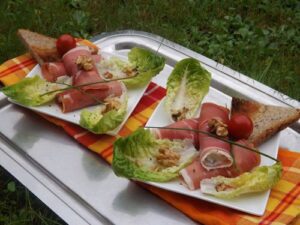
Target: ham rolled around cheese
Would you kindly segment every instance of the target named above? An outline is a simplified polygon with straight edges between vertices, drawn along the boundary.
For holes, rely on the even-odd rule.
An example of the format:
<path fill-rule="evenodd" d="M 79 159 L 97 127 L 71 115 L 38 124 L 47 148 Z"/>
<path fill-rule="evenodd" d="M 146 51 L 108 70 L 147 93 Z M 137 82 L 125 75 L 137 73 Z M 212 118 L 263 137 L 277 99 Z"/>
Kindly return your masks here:
<path fill-rule="evenodd" d="M 245 172 L 251 171 L 254 168 L 260 164 L 260 155 L 256 153 L 239 146 L 233 145 L 232 150 L 233 155 L 235 163 L 231 166 L 226 168 L 222 168 L 207 170 L 203 167 L 201 162 L 200 157 L 198 158 L 191 164 L 187 167 L 181 170 L 180 173 L 183 184 L 189 188 L 190 190 L 194 190 L 200 188 L 200 181 L 206 178 L 211 178 L 216 176 L 235 177 Z M 253 147 L 253 145 L 244 140 L 240 140 L 236 143 L 250 147 Z"/>
<path fill-rule="evenodd" d="M 192 140 L 195 147 L 198 147 L 198 133 L 191 131 L 182 130 L 166 129 L 152 129 L 151 131 L 155 134 L 156 138 L 163 139 L 168 139 L 172 140 L 177 139 L 190 139 Z M 186 119 L 174 123 L 167 126 L 167 128 L 185 128 L 197 130 L 198 126 L 198 119 Z"/>
<path fill-rule="evenodd" d="M 199 132 L 199 141 L 200 149 L 199 147 L 200 155 L 200 160 L 203 167 L 207 170 L 230 167 L 232 165 L 233 161 L 230 151 L 230 146 L 228 143 L 221 140 Z M 213 103 L 204 103 L 202 106 L 200 115 L 199 119 L 199 123 L 198 130 L 206 132 L 210 132 L 210 128 L 208 124 L 211 119 L 216 119 L 221 121 L 226 124 L 228 124 L 229 116 L 229 111 L 227 108 L 217 105 Z"/>
<path fill-rule="evenodd" d="M 124 84 L 118 81 L 111 81 L 113 82 L 100 83 L 79 87 L 81 89 L 72 89 L 58 94 L 56 99 L 62 110 L 65 113 L 69 112 L 89 106 L 95 105 L 103 102 L 106 98 L 111 97 L 117 97 L 121 96 L 125 88 Z M 63 57 L 63 62 L 65 66 L 67 73 L 72 75 L 72 82 L 73 86 L 79 86 L 85 84 L 93 83 L 103 81 L 103 80 L 99 75 L 94 63 L 101 61 L 101 57 L 97 55 L 92 55 L 88 47 L 80 46 L 69 50 Z M 80 68 L 76 63 L 78 56 L 86 56 L 92 58 L 93 62 L 93 68 L 89 70 L 85 70 Z"/>
<path fill-rule="evenodd" d="M 94 70 L 88 71 L 81 70 L 77 72 L 77 73 L 73 78 L 73 86 L 77 86 L 79 85 L 93 83 L 101 81 L 103 81 L 103 79 L 99 76 L 97 71 Z M 100 86 L 102 86 L 106 84 L 107 83 L 97 83 L 99 84 L 94 84 L 81 87 L 81 89 L 87 90 L 88 89 L 96 89 Z"/>
<path fill-rule="evenodd" d="M 70 76 L 74 77 L 80 69 L 76 63 L 77 58 L 80 56 L 84 56 L 91 57 L 92 55 L 88 47 L 84 46 L 80 46 L 70 50 L 63 55 L 62 59 L 66 69 L 67 74 Z M 96 71 L 95 67 L 92 69 Z"/>
<path fill-rule="evenodd" d="M 92 58 L 94 64 L 100 62 L 101 60 L 101 56 L 99 55 L 92 55 L 89 49 L 85 46 L 80 46 L 82 47 L 77 47 L 67 52 L 63 57 L 63 58 L 62 62 L 53 62 L 45 63 L 41 66 L 42 74 L 45 79 L 50 82 L 54 82 L 56 81 L 58 77 L 66 75 L 71 76 L 74 78 L 78 76 L 78 73 L 87 72 L 91 72 L 89 71 L 84 71 L 79 69 L 77 64 L 76 63 L 78 56 L 87 56 Z M 100 79 L 100 77 L 95 66 L 92 70 L 96 76 L 97 75 Z M 77 85 L 75 84 L 73 83 L 73 85 Z"/>
<path fill-rule="evenodd" d="M 117 81 L 111 81 L 113 82 L 104 83 L 100 85 L 94 86 L 93 88 L 77 90 L 75 89 L 68 90 L 58 94 L 56 98 L 57 102 L 61 108 L 64 113 L 70 112 L 79 109 L 89 106 L 95 105 L 103 102 L 106 98 L 111 97 L 120 97 L 125 89 L 124 83 Z"/>
<path fill-rule="evenodd" d="M 209 178 L 217 176 L 234 177 L 238 175 L 236 170 L 228 169 L 230 168 L 225 168 L 213 169 L 208 171 L 202 166 L 200 158 L 197 158 L 194 162 L 187 167 L 183 169 L 179 172 L 183 183 L 188 189 L 193 190 L 199 189 L 201 180 L 206 179 L 204 178 Z"/>
<path fill-rule="evenodd" d="M 42 64 L 41 69 L 42 75 L 46 80 L 50 82 L 54 82 L 56 81 L 58 77 L 62 76 L 67 75 L 64 64 L 61 62 L 48 62 L 50 63 L 46 63 Z"/>

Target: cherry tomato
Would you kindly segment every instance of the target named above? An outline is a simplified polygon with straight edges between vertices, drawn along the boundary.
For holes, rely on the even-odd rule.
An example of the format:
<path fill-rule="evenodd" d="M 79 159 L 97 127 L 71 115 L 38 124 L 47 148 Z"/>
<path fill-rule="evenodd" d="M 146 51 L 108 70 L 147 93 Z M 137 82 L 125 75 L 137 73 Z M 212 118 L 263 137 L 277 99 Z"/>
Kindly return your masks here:
<path fill-rule="evenodd" d="M 240 139 L 247 139 L 251 134 L 253 130 L 253 123 L 251 119 L 247 116 L 242 114 L 236 114 L 232 116 L 228 124 L 228 127 L 229 135 L 235 139 L 239 140 Z"/>
<path fill-rule="evenodd" d="M 65 54 L 65 53 L 71 49 L 76 47 L 76 41 L 71 35 L 67 34 L 63 34 L 57 39 L 56 44 L 56 45 L 58 52 L 61 56 Z"/>

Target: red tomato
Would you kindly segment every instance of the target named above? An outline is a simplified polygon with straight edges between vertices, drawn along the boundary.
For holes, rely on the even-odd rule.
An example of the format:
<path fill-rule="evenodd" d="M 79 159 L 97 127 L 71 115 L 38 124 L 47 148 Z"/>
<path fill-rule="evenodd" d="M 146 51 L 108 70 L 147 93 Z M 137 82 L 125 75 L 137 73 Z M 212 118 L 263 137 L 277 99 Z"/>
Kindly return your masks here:
<path fill-rule="evenodd" d="M 239 140 L 240 139 L 247 139 L 251 134 L 253 130 L 253 123 L 251 119 L 247 116 L 242 114 L 236 114 L 232 116 L 228 124 L 228 127 L 229 135 L 235 139 Z"/>
<path fill-rule="evenodd" d="M 76 47 L 76 41 L 71 35 L 67 34 L 63 34 L 57 39 L 56 44 L 56 45 L 58 52 L 61 56 L 65 54 L 65 53 L 71 49 Z"/>

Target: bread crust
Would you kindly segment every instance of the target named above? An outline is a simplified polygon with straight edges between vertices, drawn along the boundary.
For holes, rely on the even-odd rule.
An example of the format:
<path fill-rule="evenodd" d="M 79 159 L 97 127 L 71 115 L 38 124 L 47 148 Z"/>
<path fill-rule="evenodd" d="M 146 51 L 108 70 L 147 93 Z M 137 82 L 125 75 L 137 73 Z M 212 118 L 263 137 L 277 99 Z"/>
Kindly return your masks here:
<path fill-rule="evenodd" d="M 300 119 L 300 109 L 267 105 L 253 101 L 246 100 L 233 97 L 232 102 L 232 106 L 231 113 L 232 115 L 237 114 L 244 114 L 248 116 L 252 121 L 254 126 L 253 131 L 248 140 L 256 146 L 261 144 L 278 132 L 284 129 L 293 123 Z"/>
<path fill-rule="evenodd" d="M 51 37 L 46 36 L 29 30 L 23 29 L 18 29 L 17 33 L 22 42 L 26 47 L 29 51 L 35 60 L 41 65 L 45 62 L 49 62 L 58 61 L 60 60 L 60 57 L 57 51 L 56 44 L 56 39 Z"/>

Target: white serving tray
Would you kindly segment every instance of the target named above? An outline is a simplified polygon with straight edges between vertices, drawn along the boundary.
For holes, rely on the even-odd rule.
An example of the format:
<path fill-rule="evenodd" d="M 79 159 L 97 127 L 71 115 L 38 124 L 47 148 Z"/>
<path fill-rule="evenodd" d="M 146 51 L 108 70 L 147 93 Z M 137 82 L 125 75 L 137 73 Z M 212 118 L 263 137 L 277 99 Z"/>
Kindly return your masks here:
<path fill-rule="evenodd" d="M 90 152 L 67 135 L 59 128 L 34 114 L 29 110 L 8 103 L 4 96 L 0 94 L 0 165 L 12 174 L 56 213 L 69 224 L 83 225 L 92 224 L 123 224 L 128 225 L 135 224 L 164 225 L 197 224 L 163 201 L 129 181 L 125 179 L 116 177 L 110 167 L 95 154 Z M 228 95 L 238 95 L 270 104 L 295 107 L 300 108 L 300 103 L 268 87 L 199 54 L 153 34 L 129 30 L 111 33 L 106 33 L 92 39 L 105 52 L 115 53 L 126 56 L 129 50 L 136 45 L 155 51 L 167 58 L 167 65 L 162 74 L 152 80 L 164 87 L 168 75 L 174 65 L 177 61 L 187 57 L 197 58 L 213 75 L 212 87 Z M 287 129 L 281 135 L 280 144 L 290 148 L 300 150 L 300 140 L 299 133 L 291 129 Z M 294 127 L 299 130 L 299 122 Z"/>

